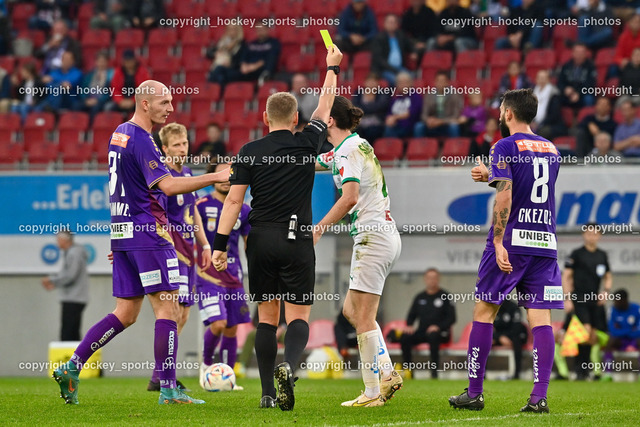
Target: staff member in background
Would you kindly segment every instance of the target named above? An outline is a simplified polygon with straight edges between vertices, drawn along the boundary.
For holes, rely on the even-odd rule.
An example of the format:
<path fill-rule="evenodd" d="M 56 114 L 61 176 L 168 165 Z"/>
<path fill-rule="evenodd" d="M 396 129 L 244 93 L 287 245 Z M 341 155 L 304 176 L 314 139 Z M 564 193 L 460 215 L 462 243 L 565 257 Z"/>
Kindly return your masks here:
<path fill-rule="evenodd" d="M 603 315 L 603 308 L 612 286 L 612 277 L 606 252 L 598 248 L 598 243 L 601 235 L 598 224 L 586 224 L 583 229 L 584 245 L 572 252 L 565 264 L 562 281 L 564 295 L 570 295 L 569 299 L 565 301 L 565 311 L 569 313 L 575 310 L 576 315 L 589 334 L 589 341 L 578 346 L 579 352 L 576 362 L 576 372 L 578 380 L 586 380 L 589 374 L 589 370 L 584 368 L 590 363 L 591 346 L 598 342 L 596 330 L 607 331 L 606 315 Z M 604 291 L 600 294 L 600 285 L 604 280 Z"/>
<path fill-rule="evenodd" d="M 63 252 L 63 266 L 60 272 L 43 278 L 42 285 L 48 291 L 58 288 L 62 308 L 60 341 L 77 341 L 81 340 L 80 329 L 83 311 L 89 299 L 89 279 L 87 271 L 88 255 L 84 246 L 74 243 L 73 236 L 67 229 L 57 233 L 57 245 Z"/>
<path fill-rule="evenodd" d="M 227 251 L 229 236 L 241 210 L 247 188 L 251 186 L 252 199 L 249 220 L 251 228 L 247 241 L 247 256 L 250 297 L 257 302 L 260 322 L 257 327 L 255 347 L 262 387 L 261 408 L 272 408 L 279 404 L 280 410 L 292 410 L 294 406 L 294 381 L 293 373 L 307 344 L 309 333 L 308 322 L 315 284 L 315 255 L 311 231 L 312 223 L 311 196 L 314 179 L 315 159 L 327 137 L 327 126 L 334 100 L 340 61 L 343 55 L 335 45 L 326 55 L 327 71 L 318 106 L 302 132 L 292 133 L 298 122 L 297 102 L 293 94 L 282 92 L 274 93 L 267 100 L 263 121 L 269 128 L 269 135 L 246 144 L 240 150 L 236 161 L 231 168 L 230 180 L 231 186 L 218 222 L 218 228 L 213 244 L 213 264 L 219 272 L 227 268 Z M 275 367 L 277 348 L 276 332 L 281 308 L 280 300 L 284 301 L 286 318 L 288 326 L 285 338 L 284 362 Z M 278 384 L 277 400 L 274 385 L 274 376 Z"/>

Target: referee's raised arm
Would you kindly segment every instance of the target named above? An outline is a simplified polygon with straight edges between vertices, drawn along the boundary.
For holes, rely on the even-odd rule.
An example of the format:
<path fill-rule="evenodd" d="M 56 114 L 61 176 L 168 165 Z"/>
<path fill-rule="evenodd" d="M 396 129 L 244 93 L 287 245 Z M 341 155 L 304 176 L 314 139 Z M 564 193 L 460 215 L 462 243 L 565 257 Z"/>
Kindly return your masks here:
<path fill-rule="evenodd" d="M 340 71 L 339 65 L 343 56 L 343 55 L 337 46 L 333 45 L 328 51 L 326 56 L 327 70 L 321 94 L 319 98 L 318 106 L 312 114 L 311 119 L 317 119 L 327 123 L 329 119 L 331 110 L 336 93 L 337 83 L 337 75 Z"/>

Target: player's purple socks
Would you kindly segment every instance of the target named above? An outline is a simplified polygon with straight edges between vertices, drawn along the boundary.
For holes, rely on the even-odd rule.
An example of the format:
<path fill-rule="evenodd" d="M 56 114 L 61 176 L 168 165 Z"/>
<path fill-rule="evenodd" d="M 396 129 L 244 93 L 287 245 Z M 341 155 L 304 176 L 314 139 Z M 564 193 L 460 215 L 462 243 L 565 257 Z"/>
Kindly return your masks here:
<path fill-rule="evenodd" d="M 89 359 L 94 352 L 103 347 L 118 334 L 125 329 L 119 319 L 112 313 L 110 313 L 90 328 L 76 349 L 70 360 L 74 363 L 79 371 L 82 369 L 82 365 Z"/>
<path fill-rule="evenodd" d="M 554 359 L 555 345 L 553 331 L 551 325 L 543 325 L 532 328 L 533 340 L 533 353 L 532 351 L 533 363 L 534 385 L 530 398 L 530 404 L 536 404 L 542 399 L 546 399 L 552 367 Z"/>
<path fill-rule="evenodd" d="M 178 346 L 177 322 L 167 319 L 157 319 L 155 323 L 154 355 L 155 357 L 155 367 L 158 373 L 161 388 L 176 388 L 176 364 L 175 364 Z"/>
<path fill-rule="evenodd" d="M 203 363 L 206 365 L 210 365 L 213 363 L 213 359 L 214 353 L 220 339 L 220 336 L 214 334 L 208 326 L 204 334 L 203 357 Z"/>
<path fill-rule="evenodd" d="M 608 373 L 612 372 L 612 368 L 614 360 L 613 351 L 606 351 L 604 354 L 603 359 L 604 371 Z"/>
<path fill-rule="evenodd" d="M 236 362 L 237 356 L 237 337 L 227 337 L 223 335 L 221 339 L 220 350 L 220 358 L 222 362 L 233 368 Z"/>
<path fill-rule="evenodd" d="M 472 398 L 482 393 L 483 389 L 483 383 L 488 356 L 491 349 L 493 333 L 493 324 L 474 321 L 470 335 L 467 356 L 469 384 L 468 391 L 468 395 Z"/>

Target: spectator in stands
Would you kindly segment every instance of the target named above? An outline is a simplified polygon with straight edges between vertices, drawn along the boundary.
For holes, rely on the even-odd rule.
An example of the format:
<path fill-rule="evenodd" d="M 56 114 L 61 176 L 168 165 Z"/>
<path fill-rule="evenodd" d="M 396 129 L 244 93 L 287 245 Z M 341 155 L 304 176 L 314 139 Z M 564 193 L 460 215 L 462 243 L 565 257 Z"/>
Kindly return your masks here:
<path fill-rule="evenodd" d="M 357 338 L 357 334 L 355 329 L 344 315 L 342 310 L 340 310 L 334 327 L 334 331 L 336 340 L 336 344 L 340 354 L 346 360 L 349 356 L 349 349 L 352 348 L 356 349 L 358 345 Z"/>
<path fill-rule="evenodd" d="M 395 86 L 395 81 L 396 75 L 400 72 L 409 72 L 406 67 L 405 60 L 410 58 L 415 62 L 418 56 L 414 51 L 410 41 L 399 28 L 399 20 L 397 16 L 393 14 L 389 14 L 385 17 L 384 24 L 384 31 L 380 32 L 374 37 L 371 49 L 372 53 L 372 59 L 371 70 L 386 80 L 391 86 Z"/>
<path fill-rule="evenodd" d="M 489 117 L 489 113 L 484 104 L 482 94 L 478 92 L 479 93 L 473 93 L 468 96 L 468 105 L 465 106 L 462 111 L 458 122 L 463 128 L 462 134 L 465 136 L 474 138 L 481 133 L 484 132 L 487 119 Z"/>
<path fill-rule="evenodd" d="M 433 136 L 439 136 L 456 137 L 460 136 L 459 120 L 460 114 L 463 108 L 463 97 L 458 94 L 445 92 L 445 89 L 451 88 L 449 74 L 445 71 L 441 70 L 436 73 L 434 85 L 436 93 L 428 93 L 424 95 L 421 119 L 415 126 L 414 131 L 414 136 L 418 137 Z"/>
<path fill-rule="evenodd" d="M 631 94 L 636 96 L 624 95 L 618 98 L 617 104 L 620 105 L 623 101 L 630 100 L 637 106 L 640 99 L 637 95 L 640 95 L 640 47 L 636 47 L 632 52 L 631 59 L 622 69 L 620 73 L 619 86 L 620 88 L 631 91 Z"/>
<path fill-rule="evenodd" d="M 576 137 L 577 147 L 577 154 L 580 158 L 586 155 L 594 148 L 594 139 L 597 134 L 601 132 L 605 132 L 612 136 L 615 133 L 617 125 L 612 116 L 612 109 L 610 100 L 605 97 L 599 97 L 595 104 L 594 113 L 586 116 L 570 134 Z"/>
<path fill-rule="evenodd" d="M 292 76 L 291 89 L 290 93 L 295 97 L 298 103 L 298 110 L 299 116 L 298 123 L 304 127 L 310 120 L 312 114 L 316 108 L 318 103 L 318 95 L 311 93 L 308 80 L 305 74 L 297 73 Z"/>
<path fill-rule="evenodd" d="M 499 128 L 498 121 L 495 117 L 490 117 L 485 124 L 485 130 L 478 135 L 475 139 L 472 139 L 470 147 L 470 157 L 475 158 L 477 156 L 481 156 L 484 160 L 485 164 L 489 155 L 490 149 L 496 142 L 502 138 Z"/>
<path fill-rule="evenodd" d="M 490 17 L 496 22 L 502 14 L 503 5 L 501 1 L 495 0 L 472 0 L 469 5 L 469 9 L 474 16 L 481 17 Z M 460 4 L 464 7 L 466 7 L 463 0 Z M 428 0 L 426 4 L 430 4 L 433 0 Z"/>
<path fill-rule="evenodd" d="M 456 314 L 455 307 L 449 297 L 449 293 L 441 289 L 439 284 L 440 274 L 436 268 L 430 268 L 424 273 L 425 291 L 418 294 L 414 299 L 406 320 L 406 327 L 400 338 L 401 343 L 405 370 L 412 371 L 412 348 L 421 343 L 428 343 L 430 347 L 431 366 L 431 375 L 434 379 L 438 377 L 439 359 L 439 353 L 440 345 L 449 342 L 451 338 L 451 328 L 456 320 Z M 415 320 L 419 321 L 416 329 Z"/>
<path fill-rule="evenodd" d="M 149 79 L 149 74 L 145 67 L 139 64 L 132 49 L 123 50 L 121 66 L 115 69 L 111 85 L 113 89 L 113 94 L 112 101 L 107 109 L 115 111 L 126 112 L 128 113 L 133 111 L 135 107 L 135 89 L 144 81 Z"/>
<path fill-rule="evenodd" d="M 217 155 L 223 157 L 227 155 L 227 151 L 226 146 L 222 138 L 222 131 L 220 125 L 217 123 L 209 123 L 207 126 L 207 139 L 199 144 L 195 154 L 199 156 L 204 156 L 208 158 L 207 163 L 223 163 L 217 159 Z"/>
<path fill-rule="evenodd" d="M 592 61 L 588 56 L 588 49 L 583 43 L 576 43 L 572 49 L 572 58 L 562 66 L 558 80 L 558 86 L 563 96 L 563 105 L 573 107 L 592 106 L 595 102 L 595 96 L 586 92 L 591 89 L 596 85 L 596 69 Z"/>
<path fill-rule="evenodd" d="M 4 68 L 0 67 L 0 114 L 8 113 L 11 105 L 12 86 L 11 75 Z"/>
<path fill-rule="evenodd" d="M 523 50 L 526 52 L 532 49 L 541 47 L 544 33 L 544 26 L 539 24 L 535 25 L 531 25 L 533 18 L 541 22 L 544 18 L 544 8 L 540 3 L 533 0 L 523 0 L 519 6 L 509 8 L 508 17 L 512 22 L 507 27 L 507 36 L 497 40 L 495 45 L 496 49 L 514 49 Z"/>
<path fill-rule="evenodd" d="M 636 117 L 636 109 L 630 101 L 621 103 L 620 110 L 623 119 L 622 123 L 619 123 L 614 134 L 614 149 L 623 153 L 624 157 L 640 157 L 640 119 Z"/>
<path fill-rule="evenodd" d="M 158 26 L 158 21 L 165 16 L 164 5 L 162 0 L 132 0 L 129 6 L 129 14 L 131 23 L 133 27 L 146 30 Z"/>
<path fill-rule="evenodd" d="M 373 145 L 378 138 L 383 136 L 385 128 L 385 115 L 389 109 L 390 97 L 380 89 L 380 82 L 376 74 L 371 73 L 366 77 L 362 90 L 355 93 L 352 99 L 354 106 L 361 108 L 364 114 L 357 129 L 358 134 Z"/>
<path fill-rule="evenodd" d="M 36 0 L 35 3 L 37 9 L 35 15 L 29 19 L 29 29 L 35 29 L 49 31 L 58 19 L 69 19 L 69 11 L 74 2 L 67 0 Z"/>
<path fill-rule="evenodd" d="M 640 13 L 635 13 L 628 21 L 625 29 L 617 40 L 615 56 L 615 62 L 621 69 L 629 62 L 633 50 L 640 47 Z"/>
<path fill-rule="evenodd" d="M 562 118 L 560 93 L 557 87 L 551 83 L 549 71 L 545 70 L 539 70 L 536 76 L 536 84 L 533 91 L 538 99 L 538 108 L 536 116 L 531 125 L 532 129 L 539 135 L 550 140 L 561 135 L 566 135 L 566 126 Z"/>
<path fill-rule="evenodd" d="M 75 65 L 75 60 L 72 51 L 66 51 L 62 57 L 62 61 L 61 68 L 52 70 L 49 74 L 44 76 L 42 80 L 51 90 L 43 102 L 37 105 L 34 109 L 36 111 L 48 111 L 57 112 L 63 109 L 73 109 L 78 91 L 77 89 L 82 80 L 83 74 Z"/>
<path fill-rule="evenodd" d="M 58 20 L 53 23 L 50 37 L 40 49 L 36 52 L 36 56 L 43 59 L 43 73 L 48 74 L 53 70 L 60 68 L 62 63 L 62 57 L 65 51 L 71 51 L 74 57 L 76 66 L 81 69 L 81 52 L 79 43 L 69 35 L 69 29 L 67 23 L 63 20 Z"/>
<path fill-rule="evenodd" d="M 385 119 L 385 128 L 384 137 L 410 137 L 416 124 L 419 120 L 422 107 L 422 97 L 416 93 L 409 94 L 409 89 L 413 87 L 413 79 L 411 75 L 407 73 L 399 73 L 396 79 L 396 94 L 390 102 L 388 113 Z"/>
<path fill-rule="evenodd" d="M 107 103 L 110 99 L 109 91 L 113 77 L 115 71 L 109 65 L 109 54 L 103 51 L 97 54 L 94 68 L 84 76 L 81 85 L 85 90 L 80 93 L 77 98 L 75 109 L 87 112 L 93 117 L 99 112 L 103 111 Z"/>
<path fill-rule="evenodd" d="M 594 148 L 590 154 L 590 156 L 594 159 L 590 164 L 602 164 L 611 163 L 616 160 L 610 158 L 615 158 L 623 156 L 619 151 L 614 150 L 612 147 L 612 137 L 609 133 L 605 132 L 599 132 L 594 139 Z M 604 162 L 598 162 L 595 158 L 599 157 L 606 157 L 608 161 Z"/>
<path fill-rule="evenodd" d="M 493 343 L 494 346 L 503 346 L 513 350 L 514 356 L 515 368 L 512 379 L 519 379 L 522 362 L 522 349 L 527 340 L 528 335 L 527 328 L 522 323 L 522 318 L 520 309 L 517 304 L 510 300 L 505 300 L 500 307 L 494 322 Z"/>
<path fill-rule="evenodd" d="M 26 62 L 20 66 L 18 73 L 12 76 L 12 82 L 15 89 L 15 93 L 11 108 L 12 112 L 20 114 L 23 122 L 29 113 L 41 102 L 42 98 L 44 84 L 38 74 L 36 66 L 33 62 Z"/>
<path fill-rule="evenodd" d="M 508 90 L 525 89 L 533 87 L 533 85 L 526 73 L 522 69 L 520 63 L 516 61 L 511 61 L 508 66 L 507 71 L 501 78 L 498 92 L 501 94 Z"/>
<path fill-rule="evenodd" d="M 270 28 L 266 26 L 258 26 L 256 29 L 256 40 L 249 42 L 243 52 L 240 64 L 239 69 L 233 68 L 233 63 L 230 67 L 224 66 L 217 66 L 213 71 L 210 77 L 211 80 L 224 86 L 226 83 L 234 81 L 254 81 L 260 79 L 266 79 L 275 74 L 281 49 L 280 41 L 270 35 Z"/>
<path fill-rule="evenodd" d="M 215 45 L 208 49 L 207 53 L 207 57 L 213 60 L 211 66 L 211 71 L 215 70 L 216 67 L 220 66 L 229 68 L 239 70 L 245 47 L 244 32 L 241 25 L 229 25 L 225 28 L 225 32 Z M 209 80 L 213 81 L 211 75 Z"/>
<path fill-rule="evenodd" d="M 625 351 L 628 346 L 634 347 L 636 351 L 640 350 L 640 304 L 630 302 L 627 290 L 621 289 L 615 292 L 614 297 L 614 301 L 609 320 L 609 339 L 605 348 L 605 353 L 603 361 L 608 376 L 610 377 L 614 360 L 613 351 Z"/>
<path fill-rule="evenodd" d="M 404 13 L 402 17 L 401 29 L 411 40 L 414 44 L 414 49 L 417 54 L 421 56 L 426 49 L 427 41 L 431 38 L 436 37 L 436 29 L 438 26 L 438 20 L 436 15 L 432 9 L 425 5 L 424 0 L 411 0 L 409 8 Z"/>
<path fill-rule="evenodd" d="M 93 29 L 107 29 L 113 31 L 114 33 L 119 31 L 127 26 L 129 22 L 129 18 L 125 7 L 122 0 L 94 0 L 94 15 L 90 21 L 90 27 Z"/>
<path fill-rule="evenodd" d="M 589 0 L 588 4 L 588 8 L 582 10 L 578 18 L 579 21 L 577 29 L 578 33 L 577 41 L 584 44 L 590 49 L 595 50 L 609 45 L 613 40 L 613 31 L 612 26 L 606 23 L 613 21 L 613 15 L 611 9 L 606 5 L 604 1 L 598 0 Z"/>
<path fill-rule="evenodd" d="M 338 34 L 336 38 L 336 43 L 344 53 L 352 53 L 365 50 L 369 50 L 371 42 L 377 31 L 377 24 L 375 15 L 373 11 L 368 5 L 366 0 L 352 0 L 352 3 L 345 8 L 340 15 L 340 19 L 338 27 Z"/>
<path fill-rule="evenodd" d="M 427 50 L 449 50 L 453 52 L 459 52 L 477 48 L 478 42 L 473 25 L 460 25 L 456 22 L 470 22 L 469 20 L 473 18 L 469 10 L 459 5 L 459 0 L 447 0 L 447 7 L 440 13 L 438 22 L 437 35 L 429 40 L 427 44 Z"/>
<path fill-rule="evenodd" d="M 8 13 L 7 4 L 6 0 L 0 0 L 0 56 L 9 55 L 12 49 L 11 41 L 12 39 L 10 18 Z"/>

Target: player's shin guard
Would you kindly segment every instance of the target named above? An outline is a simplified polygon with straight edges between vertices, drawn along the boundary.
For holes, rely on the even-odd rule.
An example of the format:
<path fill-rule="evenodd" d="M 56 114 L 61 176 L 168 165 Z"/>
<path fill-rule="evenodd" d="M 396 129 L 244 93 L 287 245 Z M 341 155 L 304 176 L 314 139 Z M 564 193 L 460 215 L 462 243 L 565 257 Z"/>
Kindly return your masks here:
<path fill-rule="evenodd" d="M 215 335 L 207 325 L 204 335 L 203 356 L 203 363 L 206 365 L 210 365 L 213 363 L 213 359 L 214 353 L 220 339 L 220 335 Z"/>
<path fill-rule="evenodd" d="M 220 355 L 221 361 L 229 366 L 233 369 L 236 362 L 237 356 L 237 337 L 230 337 L 222 336 L 221 340 L 220 349 Z"/>
<path fill-rule="evenodd" d="M 309 336 L 309 326 L 307 322 L 301 319 L 296 319 L 288 324 L 285 336 L 284 343 L 285 348 L 284 353 L 284 361 L 289 363 L 291 369 L 295 372 L 303 352 L 307 344 Z"/>
<path fill-rule="evenodd" d="M 532 328 L 533 340 L 533 350 L 532 354 L 533 360 L 533 366 L 534 384 L 529 403 L 535 405 L 542 399 L 546 399 L 553 362 L 555 345 L 552 327 L 549 325 L 543 325 Z"/>
<path fill-rule="evenodd" d="M 177 322 L 167 319 L 157 319 L 155 323 L 154 353 L 155 359 L 155 369 L 157 370 L 161 388 L 176 388 L 176 358 L 178 346 Z"/>
<path fill-rule="evenodd" d="M 103 347 L 118 334 L 125 329 L 119 319 L 112 313 L 110 313 L 92 327 L 88 331 L 83 339 L 76 349 L 70 360 L 73 362 L 79 371 L 82 369 L 82 365 L 89 359 L 94 352 Z"/>
<path fill-rule="evenodd" d="M 474 321 L 470 335 L 467 355 L 469 383 L 468 394 L 470 398 L 474 398 L 483 392 L 483 384 L 486 365 L 489 353 L 491 349 L 493 332 L 493 324 Z"/>
<path fill-rule="evenodd" d="M 376 326 L 378 334 L 379 344 L 379 354 L 378 361 L 382 376 L 385 377 L 390 375 L 393 370 L 393 364 L 391 360 L 381 329 L 378 323 L 376 321 Z"/>
<path fill-rule="evenodd" d="M 358 344 L 360 356 L 361 371 L 365 388 L 365 396 L 369 398 L 376 398 L 380 393 L 379 370 L 378 356 L 380 351 L 378 335 L 378 330 L 374 329 L 357 335 Z"/>
<path fill-rule="evenodd" d="M 255 339 L 255 350 L 259 371 L 262 388 L 262 396 L 270 396 L 275 399 L 276 397 L 276 392 L 274 384 L 274 376 L 275 362 L 277 354 L 277 340 L 276 335 L 277 327 L 266 323 L 259 323 L 257 327 Z"/>

